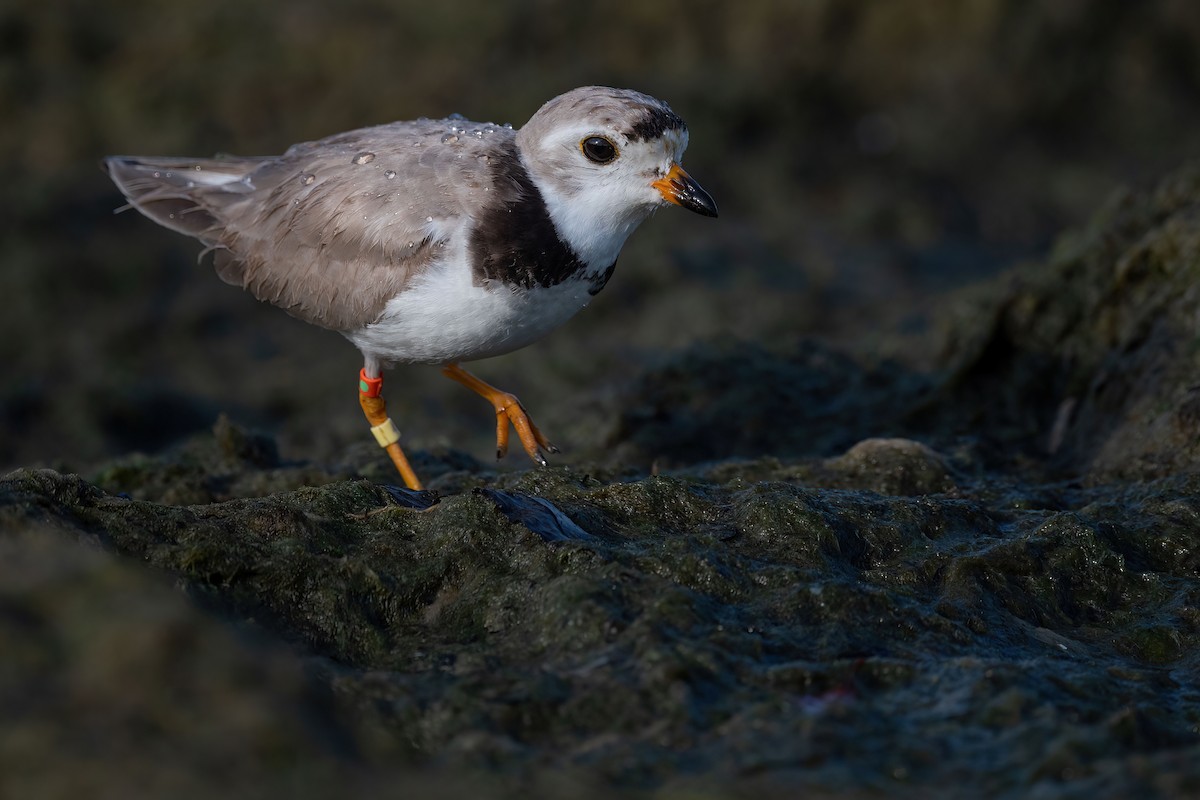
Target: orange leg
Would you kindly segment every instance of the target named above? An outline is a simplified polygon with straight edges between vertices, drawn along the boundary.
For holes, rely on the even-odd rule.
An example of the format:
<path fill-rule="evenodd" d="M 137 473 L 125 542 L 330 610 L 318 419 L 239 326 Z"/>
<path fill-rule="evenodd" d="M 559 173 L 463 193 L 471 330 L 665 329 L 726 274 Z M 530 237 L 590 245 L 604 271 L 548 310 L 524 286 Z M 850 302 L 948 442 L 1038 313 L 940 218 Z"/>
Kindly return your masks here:
<path fill-rule="evenodd" d="M 359 396 L 360 404 L 367 419 L 372 425 L 372 432 L 379 443 L 387 452 L 408 488 L 416 490 L 422 489 L 421 483 L 409 463 L 399 444 L 400 433 L 387 415 L 385 399 L 381 396 L 382 377 L 374 378 L 368 377 L 365 368 L 360 374 Z"/>
<path fill-rule="evenodd" d="M 543 452 L 555 453 L 559 452 L 536 427 L 515 395 L 501 391 L 468 372 L 456 364 L 448 364 L 442 370 L 443 374 L 467 387 L 492 403 L 497 415 L 497 459 L 501 458 L 507 453 L 509 438 L 509 423 L 514 428 L 526 452 L 537 463 L 545 467 L 546 463 Z"/>

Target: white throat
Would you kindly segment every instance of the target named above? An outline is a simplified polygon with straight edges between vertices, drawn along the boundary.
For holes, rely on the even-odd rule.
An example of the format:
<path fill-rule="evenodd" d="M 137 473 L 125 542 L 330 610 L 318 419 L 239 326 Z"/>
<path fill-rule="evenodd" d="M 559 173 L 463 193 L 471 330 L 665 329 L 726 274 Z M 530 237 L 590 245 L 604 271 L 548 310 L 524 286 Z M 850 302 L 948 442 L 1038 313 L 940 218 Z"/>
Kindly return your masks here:
<path fill-rule="evenodd" d="M 520 158 L 531 180 L 541 193 L 549 216 L 561 240 L 569 245 L 590 270 L 603 270 L 614 264 L 630 233 L 655 210 L 653 205 L 629 205 L 628 194 L 615 185 L 603 183 L 588 188 L 586 192 L 570 195 L 556 188 L 550 183 L 541 179 L 520 154 Z"/>

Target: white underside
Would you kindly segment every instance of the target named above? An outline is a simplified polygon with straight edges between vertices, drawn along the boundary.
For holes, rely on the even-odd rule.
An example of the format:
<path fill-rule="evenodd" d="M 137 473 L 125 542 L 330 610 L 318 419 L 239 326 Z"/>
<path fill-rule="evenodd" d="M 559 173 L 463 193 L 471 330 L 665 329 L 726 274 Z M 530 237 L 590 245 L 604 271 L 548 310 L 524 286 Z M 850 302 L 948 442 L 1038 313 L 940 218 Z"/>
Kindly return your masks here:
<path fill-rule="evenodd" d="M 588 283 L 573 279 L 550 288 L 514 289 L 497 282 L 482 286 L 474 284 L 471 270 L 463 263 L 450 259 L 434 266 L 388 303 L 379 321 L 346 335 L 366 356 L 394 363 L 442 364 L 487 358 L 520 349 L 539 339 L 568 320 L 589 302 Z"/>
<path fill-rule="evenodd" d="M 454 222 L 430 219 L 424 233 L 444 249 L 443 257 L 388 303 L 378 322 L 345 334 L 369 360 L 396 363 L 442 364 L 493 357 L 525 347 L 566 322 L 590 301 L 589 282 L 571 278 L 554 287 L 511 288 L 498 281 L 476 286 L 468 252 L 469 216 Z M 602 180 L 587 182 L 570 196 L 556 182 L 539 179 L 537 170 L 525 165 L 544 200 L 557 233 L 587 267 L 586 272 L 596 274 L 613 264 L 630 233 L 656 208 L 666 203 L 659 191 L 652 186 L 647 174 L 664 174 L 681 153 L 687 139 L 667 138 L 661 148 L 649 151 L 650 165 L 660 169 L 637 169 Z M 569 129 L 565 149 L 574 154 L 579 132 Z"/>

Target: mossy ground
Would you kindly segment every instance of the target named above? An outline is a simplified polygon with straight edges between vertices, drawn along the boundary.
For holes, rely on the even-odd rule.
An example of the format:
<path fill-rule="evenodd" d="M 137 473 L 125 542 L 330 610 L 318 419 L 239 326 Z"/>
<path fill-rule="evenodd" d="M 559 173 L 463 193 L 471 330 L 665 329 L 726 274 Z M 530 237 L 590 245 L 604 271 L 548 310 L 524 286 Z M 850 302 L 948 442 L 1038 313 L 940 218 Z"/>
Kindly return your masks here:
<path fill-rule="evenodd" d="M 704 776 L 708 796 L 737 795 L 747 781 L 785 797 L 801 788 L 861 791 L 950 790 L 966 778 L 982 790 L 1055 792 L 1054 786 L 1101 786 L 1118 794 L 1195 785 L 1200 580 L 1197 480 L 1183 476 L 1123 491 L 1114 487 L 1058 490 L 1049 507 L 1019 492 L 974 491 L 969 485 L 912 496 L 822 487 L 807 481 L 676 474 L 613 482 L 568 468 L 482 479 L 491 489 L 450 494 L 425 511 L 399 505 L 383 486 L 359 479 L 192 507 L 115 497 L 75 477 L 45 471 L 12 473 L 0 486 L 10 570 L 39 557 L 49 561 L 57 583 L 35 574 L 5 585 L 24 625 L 7 633 L 6 650 L 40 655 L 13 663 L 20 681 L 69 680 L 85 669 L 94 685 L 87 711 L 126 737 L 148 719 L 173 753 L 157 766 L 169 780 L 232 747 L 240 753 L 230 776 L 266 776 L 275 782 L 356 771 L 364 781 L 492 772 L 521 787 L 546 772 L 574 785 L 669 789 Z M 536 533 L 548 502 L 587 538 L 549 543 Z M 127 577 L 108 586 L 75 585 L 71 564 L 85 557 Z M 57 706 L 24 711 L 52 731 L 77 722 L 72 695 Z M 495 493 L 517 502 L 538 498 L 524 525 L 511 520 Z M 908 442 L 895 442 L 894 457 L 926 463 L 929 454 Z M 193 603 L 183 602 L 132 562 L 177 582 Z M 59 758 L 82 758 L 83 744 L 54 740 Z M 217 748 L 205 731 L 234 728 Z M 874 479 L 893 481 L 893 460 Z"/>

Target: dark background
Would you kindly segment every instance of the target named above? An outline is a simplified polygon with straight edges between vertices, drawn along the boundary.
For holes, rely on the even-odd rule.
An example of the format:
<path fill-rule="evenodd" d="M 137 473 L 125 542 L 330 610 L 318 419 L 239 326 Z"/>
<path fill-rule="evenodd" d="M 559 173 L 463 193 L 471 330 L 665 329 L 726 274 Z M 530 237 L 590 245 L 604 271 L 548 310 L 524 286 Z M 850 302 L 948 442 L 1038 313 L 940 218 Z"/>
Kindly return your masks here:
<path fill-rule="evenodd" d="M 634 235 L 607 290 L 572 323 L 533 348 L 477 366 L 481 376 L 520 395 L 569 460 L 604 442 L 604 431 L 585 430 L 578 408 L 602 401 L 648 365 L 690 342 L 731 336 L 775 344 L 818 334 L 866 359 L 894 356 L 921 367 L 933 358 L 922 342 L 931 313 L 961 289 L 1047 251 L 1060 231 L 1084 221 L 1120 184 L 1147 181 L 1193 156 L 1200 147 L 1200 6 L 1187 0 L 1012 2 L 946 0 L 608 3 L 362 2 L 50 3 L 9 0 L 0 11 L 0 299 L 0 469 L 33 462 L 78 469 L 113 454 L 158 449 L 213 422 L 219 412 L 277 434 L 287 458 L 327 458 L 367 436 L 355 399 L 359 354 L 336 334 L 310 328 L 220 282 L 207 264 L 196 265 L 199 245 L 131 213 L 111 214 L 123 202 L 98 166 L 103 155 L 274 154 L 299 141 L 389 120 L 449 114 L 519 125 L 546 99 L 573 86 L 596 83 L 636 88 L 667 100 L 689 123 L 692 141 L 684 165 L 718 199 L 719 221 L 667 209 Z M 410 448 L 461 447 L 484 459 L 491 451 L 491 411 L 479 399 L 425 367 L 390 372 L 387 393 Z"/>

